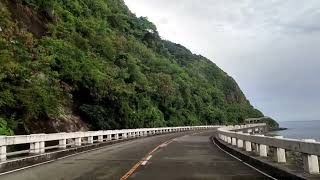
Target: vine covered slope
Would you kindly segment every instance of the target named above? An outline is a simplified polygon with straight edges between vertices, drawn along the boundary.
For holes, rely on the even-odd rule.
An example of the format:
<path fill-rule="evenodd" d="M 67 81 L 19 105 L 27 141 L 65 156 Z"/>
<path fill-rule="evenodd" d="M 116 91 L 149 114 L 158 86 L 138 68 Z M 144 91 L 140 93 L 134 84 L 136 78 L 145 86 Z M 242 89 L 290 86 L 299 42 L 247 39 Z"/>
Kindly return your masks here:
<path fill-rule="evenodd" d="M 195 55 L 181 45 L 161 39 L 154 24 L 143 17 L 137 17 L 130 11 L 122 0 L 0 0 L 0 134 L 47 132 L 86 129 L 106 129 L 148 127 L 190 125 L 211 124 L 224 124 L 241 123 L 247 117 L 262 117 L 262 113 L 251 106 L 235 81 L 211 61 L 200 55 Z"/>

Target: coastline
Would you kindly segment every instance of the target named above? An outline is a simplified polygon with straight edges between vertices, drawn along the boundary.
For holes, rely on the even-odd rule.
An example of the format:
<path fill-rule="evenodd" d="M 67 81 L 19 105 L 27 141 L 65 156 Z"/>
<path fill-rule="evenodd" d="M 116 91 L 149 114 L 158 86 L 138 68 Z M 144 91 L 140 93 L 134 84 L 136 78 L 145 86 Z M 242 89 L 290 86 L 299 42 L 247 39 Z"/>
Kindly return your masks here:
<path fill-rule="evenodd" d="M 268 133 L 267 131 L 264 135 L 273 137 L 274 136 L 278 136 L 277 132 L 281 131 L 288 130 L 288 128 L 280 127 L 278 128 L 272 128 L 271 130 L 271 127 L 268 131 Z"/>
<path fill-rule="evenodd" d="M 281 127 L 277 128 L 271 128 L 270 127 L 269 132 L 282 131 L 287 130 L 289 129 L 284 127 Z"/>

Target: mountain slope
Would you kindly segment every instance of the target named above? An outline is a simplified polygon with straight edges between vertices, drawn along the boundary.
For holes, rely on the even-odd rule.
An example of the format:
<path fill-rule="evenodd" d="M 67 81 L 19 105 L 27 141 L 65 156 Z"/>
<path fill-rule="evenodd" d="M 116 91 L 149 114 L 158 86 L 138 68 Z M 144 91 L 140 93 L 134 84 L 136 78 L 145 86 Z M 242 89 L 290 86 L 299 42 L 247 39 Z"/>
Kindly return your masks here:
<path fill-rule="evenodd" d="M 15 133 L 48 132 L 66 130 L 70 131 L 82 129 L 106 129 L 207 124 L 238 123 L 249 117 L 259 117 L 264 115 L 252 107 L 234 80 L 213 63 L 204 57 L 193 54 L 183 46 L 161 39 L 154 24 L 143 17 L 137 18 L 127 7 L 122 0 L 0 0 L 0 125 L 3 133 L 10 134 L 12 129 Z M 72 126 L 76 128 L 56 128 L 61 126 Z M 50 129 L 49 125 L 58 124 Z"/>

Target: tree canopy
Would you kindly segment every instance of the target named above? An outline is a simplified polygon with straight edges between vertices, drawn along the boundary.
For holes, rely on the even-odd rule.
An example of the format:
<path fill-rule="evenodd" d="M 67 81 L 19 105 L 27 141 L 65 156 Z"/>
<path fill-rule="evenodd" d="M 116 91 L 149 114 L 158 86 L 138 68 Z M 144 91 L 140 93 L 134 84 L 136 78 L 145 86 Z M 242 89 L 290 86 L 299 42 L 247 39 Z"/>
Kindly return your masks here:
<path fill-rule="evenodd" d="M 264 115 L 252 106 L 242 92 L 235 81 L 211 61 L 202 56 L 193 54 L 187 49 L 181 45 L 161 39 L 154 24 L 144 17 L 139 18 L 129 11 L 123 0 L 0 0 L 0 132 L 10 133 L 20 131 L 30 133 L 29 125 L 62 115 L 66 107 L 71 107 L 73 112 L 78 115 L 89 124 L 92 130 L 103 129 L 170 126 L 186 125 L 242 123 L 247 117 L 260 117 Z"/>

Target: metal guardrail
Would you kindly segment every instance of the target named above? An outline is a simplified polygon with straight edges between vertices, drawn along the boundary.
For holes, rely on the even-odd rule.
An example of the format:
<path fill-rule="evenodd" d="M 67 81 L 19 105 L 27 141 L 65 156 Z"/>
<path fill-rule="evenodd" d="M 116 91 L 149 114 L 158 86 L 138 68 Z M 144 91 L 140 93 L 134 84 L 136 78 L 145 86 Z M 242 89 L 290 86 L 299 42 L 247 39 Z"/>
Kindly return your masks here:
<path fill-rule="evenodd" d="M 320 143 L 312 139 L 305 139 L 303 140 L 284 138 L 281 136 L 270 137 L 257 134 L 255 135 L 241 131 L 243 129 L 251 129 L 251 132 L 259 131 L 259 129 L 267 125 L 263 123 L 261 124 L 253 124 L 242 126 L 230 126 L 218 128 L 218 138 L 222 140 L 227 143 L 231 144 L 236 147 L 245 151 L 251 152 L 254 148 L 258 156 L 264 157 L 268 157 L 268 147 L 272 147 L 276 149 L 275 154 L 275 161 L 279 163 L 286 163 L 286 151 L 298 152 L 302 154 L 303 160 L 303 164 L 305 172 L 312 174 L 319 174 L 319 165 L 318 156 L 320 156 Z"/>
<path fill-rule="evenodd" d="M 29 155 L 30 154 L 44 154 L 47 150 L 58 149 L 65 149 L 70 146 L 73 147 L 79 147 L 83 145 L 88 145 L 95 143 L 100 143 L 108 141 L 140 137 L 166 133 L 180 132 L 184 131 L 195 130 L 207 129 L 212 128 L 216 128 L 219 126 L 187 126 L 183 127 L 175 127 L 153 128 L 134 129 L 112 130 L 91 131 L 85 132 L 58 133 L 46 134 L 16 135 L 18 136 L 0 136 L 0 164 L 6 162 L 9 156 L 15 156 L 23 154 Z M 28 149 L 18 150 L 14 150 L 11 152 L 7 152 L 8 149 L 12 149 L 11 146 L 16 146 L 18 145 L 24 145 L 28 147 Z"/>

